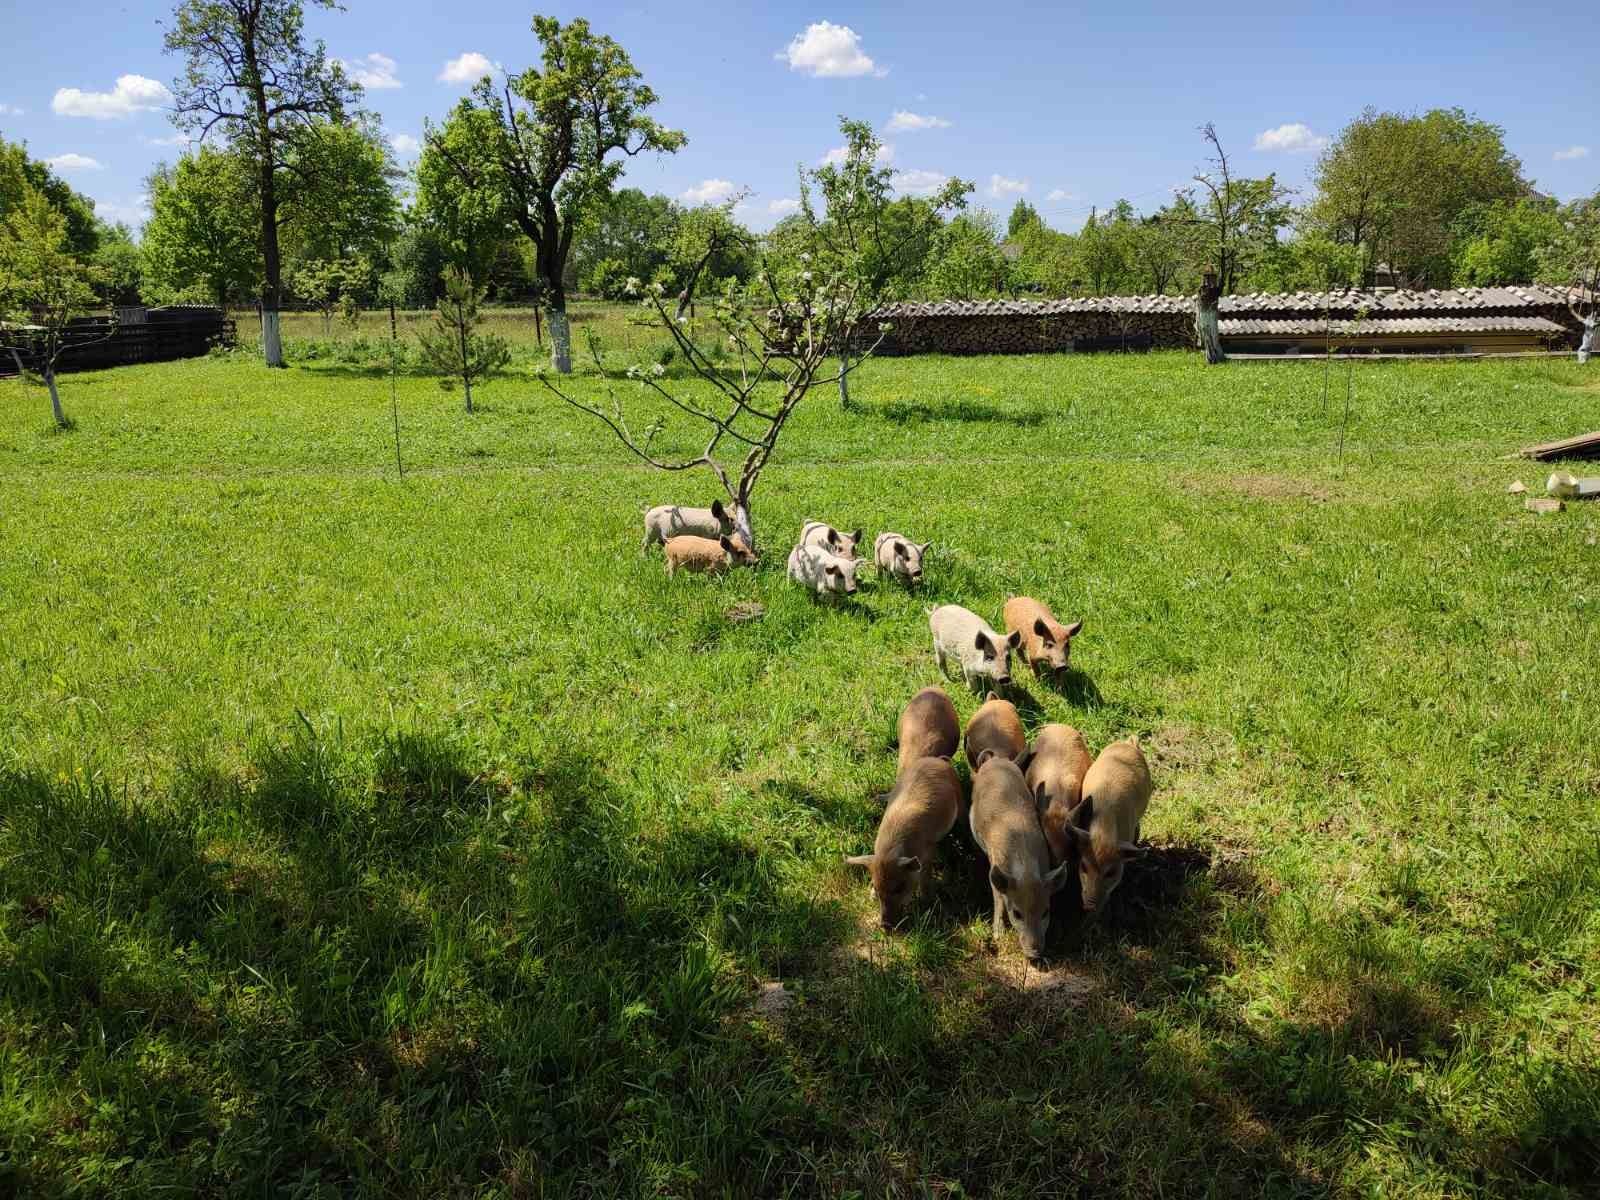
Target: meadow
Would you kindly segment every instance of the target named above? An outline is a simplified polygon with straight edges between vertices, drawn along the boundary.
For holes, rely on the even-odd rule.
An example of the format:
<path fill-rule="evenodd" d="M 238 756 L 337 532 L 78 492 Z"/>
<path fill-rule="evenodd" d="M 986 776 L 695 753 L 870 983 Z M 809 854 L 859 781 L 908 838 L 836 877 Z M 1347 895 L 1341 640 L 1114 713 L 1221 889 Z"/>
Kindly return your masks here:
<path fill-rule="evenodd" d="M 708 477 L 651 472 L 519 369 L 482 387 L 474 416 L 425 377 L 397 381 L 404 475 L 397 476 L 388 378 L 356 354 L 305 356 L 310 330 L 291 330 L 291 370 L 267 373 L 247 353 L 63 377 L 73 432 L 52 433 L 42 390 L 0 382 L 0 1194 L 388 1196 L 1583 1196 L 1600 1176 L 1600 505 L 1539 517 L 1505 489 L 1518 476 L 1539 493 L 1546 468 L 1504 458 L 1518 446 L 1595 427 L 1600 386 L 1572 363 L 1360 363 L 1344 421 L 1344 368 L 1291 363 L 1206 369 L 1194 355 L 882 360 L 861 369 L 848 414 L 828 392 L 807 399 L 755 495 L 762 566 L 720 579 L 665 574 L 638 546 L 646 505 L 713 499 Z M 903 702 L 937 678 L 925 610 L 955 601 L 990 618 L 1018 591 L 1086 624 L 1059 688 L 1017 671 L 1026 722 L 1069 721 L 1098 746 L 1136 731 L 1146 740 L 1157 788 L 1143 830 L 1153 847 L 1095 922 L 1060 912 L 1042 970 L 987 936 L 989 898 L 965 838 L 947 839 L 933 899 L 903 934 L 880 933 L 865 880 L 841 860 L 871 847 Z M 817 603 L 784 580 L 784 553 L 806 517 L 934 540 L 922 593 L 867 582 L 853 604 Z M 977 705 L 947 682 L 964 719 Z"/>

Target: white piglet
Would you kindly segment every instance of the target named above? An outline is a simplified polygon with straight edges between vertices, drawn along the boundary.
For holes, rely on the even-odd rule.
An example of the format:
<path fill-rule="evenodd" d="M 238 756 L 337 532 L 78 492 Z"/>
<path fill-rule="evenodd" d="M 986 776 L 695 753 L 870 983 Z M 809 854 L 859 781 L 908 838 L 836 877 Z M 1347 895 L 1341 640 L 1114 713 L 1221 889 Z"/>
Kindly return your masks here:
<path fill-rule="evenodd" d="M 857 547 L 863 536 L 863 531 L 859 528 L 850 533 L 843 532 L 822 521 L 808 520 L 803 524 L 798 545 L 815 547 L 852 560 L 858 557 Z"/>
<path fill-rule="evenodd" d="M 875 564 L 880 575 L 891 576 L 899 579 L 908 586 L 915 586 L 922 581 L 924 557 L 932 546 L 931 542 L 919 544 L 897 533 L 887 532 L 879 534 L 875 541 Z"/>
<path fill-rule="evenodd" d="M 674 536 L 693 536 L 714 540 L 735 532 L 735 523 L 733 517 L 718 500 L 708 508 L 699 508 L 676 505 L 661 505 L 650 508 L 644 515 L 645 532 L 642 549 L 647 550 L 653 545 L 662 544 Z M 745 544 L 751 544 L 747 534 Z"/>
<path fill-rule="evenodd" d="M 932 610 L 929 621 L 935 654 L 942 672 L 948 676 L 952 660 L 957 664 L 967 685 L 981 692 L 990 689 L 1003 690 L 1011 684 L 1010 653 L 1020 644 L 1020 632 L 1002 637 L 976 614 L 961 606 L 945 605 Z"/>
<path fill-rule="evenodd" d="M 814 545 L 797 545 L 791 552 L 788 561 L 788 575 L 790 579 L 819 595 L 829 593 L 852 595 L 857 591 L 856 578 L 857 561 L 839 556 Z"/>

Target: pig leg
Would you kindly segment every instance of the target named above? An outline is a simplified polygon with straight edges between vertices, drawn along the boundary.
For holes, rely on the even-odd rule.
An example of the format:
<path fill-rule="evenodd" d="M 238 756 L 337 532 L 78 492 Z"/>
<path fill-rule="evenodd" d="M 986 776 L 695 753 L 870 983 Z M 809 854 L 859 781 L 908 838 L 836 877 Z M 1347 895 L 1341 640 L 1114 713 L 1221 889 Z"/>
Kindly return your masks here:
<path fill-rule="evenodd" d="M 949 672 L 947 658 L 943 646 L 937 637 L 934 638 L 934 650 L 938 666 L 942 675 L 948 678 Z"/>
<path fill-rule="evenodd" d="M 1003 893 L 991 885 L 993 901 L 993 909 L 992 932 L 994 940 L 998 943 L 1002 939 L 1007 922 L 1005 910 L 1005 903 Z"/>

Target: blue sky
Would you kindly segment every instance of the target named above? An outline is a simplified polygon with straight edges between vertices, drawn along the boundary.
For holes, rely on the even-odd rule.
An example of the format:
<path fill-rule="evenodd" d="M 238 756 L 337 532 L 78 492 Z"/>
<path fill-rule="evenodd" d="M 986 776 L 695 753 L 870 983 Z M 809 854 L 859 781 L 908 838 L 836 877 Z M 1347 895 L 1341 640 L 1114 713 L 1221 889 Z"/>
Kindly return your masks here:
<path fill-rule="evenodd" d="M 540 7 L 564 19 L 581 14 L 624 46 L 661 97 L 657 118 L 688 133 L 689 145 L 676 156 L 630 163 L 626 183 L 694 202 L 749 188 L 741 216 L 765 228 L 793 201 L 797 164 L 813 164 L 838 143 L 838 114 L 870 120 L 881 130 L 906 191 L 954 174 L 978 183 L 977 201 L 1003 214 L 1023 195 L 1056 226 L 1076 228 L 1091 208 L 1125 197 L 1148 209 L 1191 175 L 1205 153 L 1195 126 L 1212 119 L 1242 174 L 1267 173 L 1304 188 L 1318 145 L 1368 105 L 1397 110 L 1458 105 L 1505 127 L 1508 144 L 1540 187 L 1566 200 L 1600 187 L 1600 70 L 1592 48 L 1594 24 L 1574 25 L 1572 5 L 1387 3 L 1328 6 L 1318 12 L 1280 4 L 979 6 L 926 0 L 912 5 L 653 4 Z M 57 1 L 15 7 L 4 22 L 13 45 L 0 78 L 0 132 L 26 143 L 113 219 L 142 220 L 144 177 L 154 163 L 180 153 L 161 105 L 180 64 L 160 49 L 170 3 Z M 408 165 L 425 119 L 444 115 L 481 62 L 519 69 L 536 60 L 528 6 L 500 0 L 444 5 L 405 0 L 348 0 L 347 12 L 309 12 L 308 30 L 375 84 L 366 94 Z"/>

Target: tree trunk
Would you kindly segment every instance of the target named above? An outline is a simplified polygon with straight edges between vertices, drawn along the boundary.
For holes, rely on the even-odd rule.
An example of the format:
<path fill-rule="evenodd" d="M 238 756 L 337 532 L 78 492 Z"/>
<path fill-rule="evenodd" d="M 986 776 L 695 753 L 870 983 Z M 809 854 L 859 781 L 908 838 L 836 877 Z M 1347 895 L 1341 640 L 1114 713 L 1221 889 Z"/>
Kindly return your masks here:
<path fill-rule="evenodd" d="M 257 149 L 264 266 L 264 282 L 262 296 L 262 325 L 264 361 L 269 368 L 284 367 L 279 316 L 281 297 L 281 257 L 278 233 L 278 203 L 275 190 L 274 145 L 265 89 L 255 62 L 253 32 L 246 50 L 247 60 L 255 80 L 254 95 L 256 133 L 259 143 Z"/>
<path fill-rule="evenodd" d="M 467 413 L 473 413 L 472 386 L 472 374 L 466 328 L 466 317 L 463 305 L 457 303 L 457 322 L 465 396 L 465 405 Z"/>
<path fill-rule="evenodd" d="M 536 300 L 534 307 L 534 318 L 536 334 L 536 343 L 541 349 L 543 346 L 542 309 Z"/>
<path fill-rule="evenodd" d="M 1225 362 L 1225 356 L 1221 348 L 1218 314 L 1218 306 L 1221 290 L 1215 273 L 1207 271 L 1203 277 L 1197 298 L 1196 319 L 1196 331 L 1200 346 L 1206 355 L 1207 363 L 1213 365 Z"/>
<path fill-rule="evenodd" d="M 48 362 L 44 365 L 43 376 L 50 395 L 53 417 L 58 428 L 64 429 L 68 428 L 68 422 L 61 404 L 57 387 L 53 363 Z"/>
<path fill-rule="evenodd" d="M 557 373 L 565 375 L 572 372 L 570 327 L 564 304 L 564 299 L 552 304 L 549 315 L 552 355 L 552 366 Z"/>
<path fill-rule="evenodd" d="M 1592 315 L 1584 320 L 1584 331 L 1580 340 L 1577 355 L 1577 361 L 1579 365 L 1586 365 L 1594 350 L 1596 338 L 1597 322 L 1600 322 L 1600 315 Z"/>
<path fill-rule="evenodd" d="M 847 411 L 851 409 L 851 400 L 848 385 L 849 358 L 847 349 L 841 349 L 839 360 L 838 390 L 841 410 Z"/>

